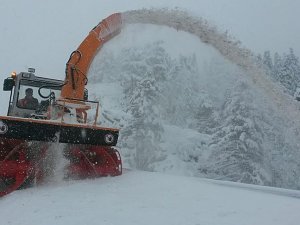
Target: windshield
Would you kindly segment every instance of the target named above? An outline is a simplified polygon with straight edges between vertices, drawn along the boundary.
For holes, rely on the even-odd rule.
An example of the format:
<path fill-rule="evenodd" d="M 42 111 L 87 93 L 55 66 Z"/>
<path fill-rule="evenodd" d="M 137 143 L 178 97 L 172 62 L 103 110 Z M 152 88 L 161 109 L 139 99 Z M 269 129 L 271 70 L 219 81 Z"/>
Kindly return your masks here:
<path fill-rule="evenodd" d="M 20 108 L 35 110 L 42 104 L 42 105 L 48 102 L 49 104 L 49 101 L 50 93 L 54 93 L 54 95 L 56 98 L 60 95 L 60 91 L 61 87 L 49 87 L 52 85 L 54 86 L 58 84 L 52 84 L 41 82 L 26 80 L 21 80 L 20 82 L 18 98 L 17 103 L 18 101 L 17 106 Z M 40 95 L 38 92 L 39 88 L 46 85 L 48 86 L 44 87 L 40 90 Z M 42 98 L 44 97 L 49 97 L 47 98 Z"/>

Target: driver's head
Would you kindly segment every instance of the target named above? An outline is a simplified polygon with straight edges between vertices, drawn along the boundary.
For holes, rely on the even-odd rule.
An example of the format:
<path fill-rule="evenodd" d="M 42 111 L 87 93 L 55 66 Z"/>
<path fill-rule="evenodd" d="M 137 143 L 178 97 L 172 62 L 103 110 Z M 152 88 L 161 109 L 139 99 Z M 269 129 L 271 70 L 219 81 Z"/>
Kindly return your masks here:
<path fill-rule="evenodd" d="M 30 95 L 30 98 L 33 94 L 33 89 L 32 88 L 28 88 L 25 90 L 25 94 L 28 98 Z"/>

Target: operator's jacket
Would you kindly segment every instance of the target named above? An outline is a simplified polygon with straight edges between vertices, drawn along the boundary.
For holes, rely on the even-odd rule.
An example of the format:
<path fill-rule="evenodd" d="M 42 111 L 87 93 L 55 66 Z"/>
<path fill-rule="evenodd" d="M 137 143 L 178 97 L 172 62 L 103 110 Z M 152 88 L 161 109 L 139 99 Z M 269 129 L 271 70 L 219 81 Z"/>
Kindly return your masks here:
<path fill-rule="evenodd" d="M 35 98 L 24 98 L 20 100 L 19 99 L 18 106 L 20 107 L 28 109 L 36 109 L 38 107 L 39 103 L 37 99 Z"/>

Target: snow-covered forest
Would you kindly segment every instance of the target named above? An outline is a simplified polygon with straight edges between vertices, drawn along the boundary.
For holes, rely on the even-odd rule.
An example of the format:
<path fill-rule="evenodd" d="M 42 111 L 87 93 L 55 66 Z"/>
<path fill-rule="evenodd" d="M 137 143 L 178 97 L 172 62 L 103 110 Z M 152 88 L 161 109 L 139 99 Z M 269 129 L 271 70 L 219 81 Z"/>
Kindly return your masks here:
<path fill-rule="evenodd" d="M 210 55 L 200 61 L 196 54 L 171 56 L 166 49 L 164 41 L 156 41 L 137 48 L 124 48 L 116 53 L 102 49 L 102 54 L 96 58 L 91 69 L 90 89 L 94 91 L 93 95 L 102 103 L 102 124 L 121 127 L 121 135 L 119 144 L 126 167 L 150 171 L 161 171 L 169 173 L 226 180 L 296 189 L 300 189 L 300 157 L 298 141 L 299 137 L 299 129 L 290 129 L 288 119 L 277 112 L 272 103 L 251 79 L 247 78 L 246 72 L 216 54 Z M 271 55 L 267 51 L 259 62 L 282 88 L 282 92 L 287 91 L 292 94 L 299 79 L 299 71 L 298 58 L 291 51 L 283 56 L 275 55 L 278 62 L 274 63 L 267 55 Z"/>
<path fill-rule="evenodd" d="M 286 92 L 291 95 L 294 95 L 297 87 L 300 86 L 300 70 L 299 57 L 295 55 L 293 48 L 290 48 L 288 53 L 280 54 L 276 52 L 273 54 L 269 51 L 265 51 L 262 55 L 258 55 L 257 60 L 259 65 L 264 69 L 265 69 L 266 73 L 272 77 L 274 81 L 280 83 L 281 86 L 283 86 Z"/>

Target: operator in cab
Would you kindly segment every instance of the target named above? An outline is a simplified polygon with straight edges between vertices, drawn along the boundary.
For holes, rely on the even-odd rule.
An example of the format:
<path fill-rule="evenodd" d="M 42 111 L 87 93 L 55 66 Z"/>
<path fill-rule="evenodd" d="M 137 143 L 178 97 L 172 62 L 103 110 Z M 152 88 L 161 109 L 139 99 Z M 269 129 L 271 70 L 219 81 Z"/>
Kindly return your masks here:
<path fill-rule="evenodd" d="M 34 98 L 33 95 L 33 89 L 31 88 L 27 88 L 25 91 L 25 96 L 24 98 L 19 100 L 18 102 L 18 106 L 23 108 L 35 110 L 39 105 L 38 99 Z"/>

